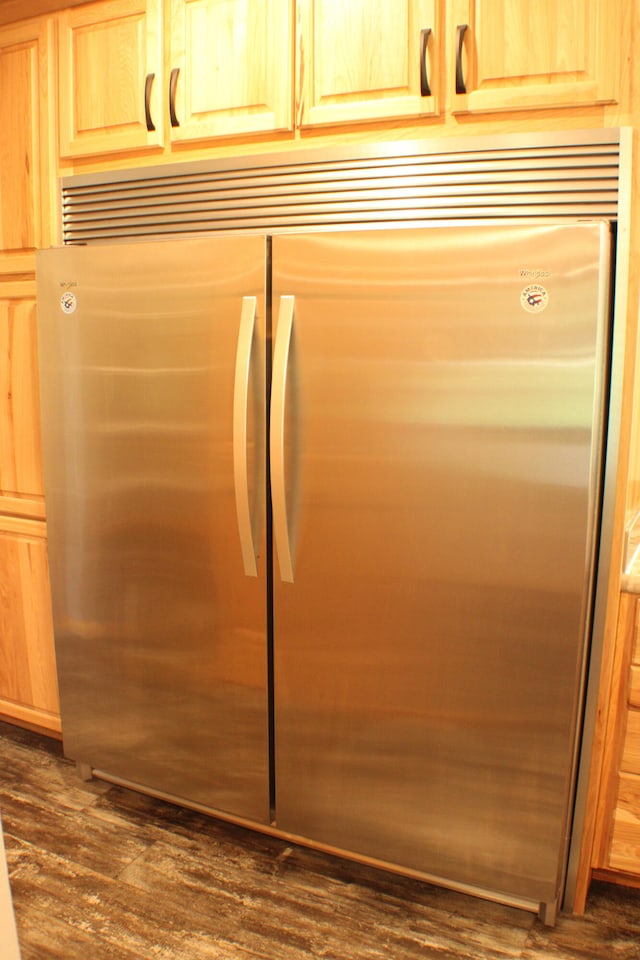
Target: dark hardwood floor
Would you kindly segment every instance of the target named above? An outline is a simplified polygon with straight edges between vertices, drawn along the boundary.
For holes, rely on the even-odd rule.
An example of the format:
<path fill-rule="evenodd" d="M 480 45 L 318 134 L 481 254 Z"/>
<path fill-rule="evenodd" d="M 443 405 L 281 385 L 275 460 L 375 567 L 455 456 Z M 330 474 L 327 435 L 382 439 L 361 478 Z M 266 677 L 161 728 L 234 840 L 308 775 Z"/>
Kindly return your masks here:
<path fill-rule="evenodd" d="M 547 929 L 531 914 L 396 876 L 297 847 L 98 781 L 82 782 L 57 743 L 0 722 L 0 802 L 19 937 L 24 960 L 289 960 L 318 957 L 327 960 L 505 960 L 638 960 L 640 956 L 640 891 L 593 883 L 585 917 L 560 917 L 554 929 Z"/>

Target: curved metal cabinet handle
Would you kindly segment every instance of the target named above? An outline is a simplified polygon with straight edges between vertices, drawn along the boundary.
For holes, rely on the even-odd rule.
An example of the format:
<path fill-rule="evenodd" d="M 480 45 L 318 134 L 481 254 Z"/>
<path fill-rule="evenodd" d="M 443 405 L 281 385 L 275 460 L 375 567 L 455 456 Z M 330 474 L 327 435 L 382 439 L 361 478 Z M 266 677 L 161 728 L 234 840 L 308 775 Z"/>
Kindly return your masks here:
<path fill-rule="evenodd" d="M 455 89 L 457 94 L 466 94 L 466 85 L 463 72 L 462 63 L 462 58 L 464 39 L 466 32 L 468 29 L 468 24 L 462 24 L 457 26 L 456 31 L 456 82 Z"/>
<path fill-rule="evenodd" d="M 180 68 L 178 67 L 171 70 L 169 88 L 169 108 L 171 127 L 177 127 L 181 125 L 177 117 L 175 107 L 175 101 L 177 84 Z"/>
<path fill-rule="evenodd" d="M 144 100 L 146 128 L 149 132 L 157 130 L 153 122 L 151 114 L 150 105 L 151 92 L 155 76 L 155 73 L 150 73 L 146 75 L 145 84 Z"/>
<path fill-rule="evenodd" d="M 237 345 L 234 387 L 233 414 L 233 455 L 236 510 L 239 536 L 245 575 L 254 577 L 258 575 L 256 550 L 252 523 L 248 475 L 247 436 L 248 401 L 250 364 L 257 305 L 257 297 L 243 297 Z"/>
<path fill-rule="evenodd" d="M 294 315 L 294 296 L 281 296 L 274 352 L 271 403 L 271 429 L 270 446 L 273 528 L 279 562 L 281 581 L 293 583 L 294 575 L 288 523 L 285 480 L 284 443 L 287 372 Z"/>
<path fill-rule="evenodd" d="M 420 37 L 420 93 L 422 97 L 431 96 L 431 89 L 428 78 L 427 69 L 427 51 L 429 38 L 432 32 L 431 28 L 426 28 L 421 30 Z"/>

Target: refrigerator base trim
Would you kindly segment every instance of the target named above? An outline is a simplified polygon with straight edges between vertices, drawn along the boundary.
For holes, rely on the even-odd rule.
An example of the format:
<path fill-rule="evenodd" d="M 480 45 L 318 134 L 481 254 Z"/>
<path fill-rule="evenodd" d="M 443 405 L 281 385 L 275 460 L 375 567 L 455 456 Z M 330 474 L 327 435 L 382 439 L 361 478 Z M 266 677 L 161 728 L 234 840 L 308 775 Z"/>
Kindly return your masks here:
<path fill-rule="evenodd" d="M 542 902 L 467 884 L 374 858 L 348 850 L 339 848 L 279 829 L 275 824 L 267 825 L 205 806 L 181 797 L 163 792 L 129 780 L 118 777 L 83 763 L 77 763 L 79 775 L 83 780 L 91 779 L 85 775 L 89 768 L 93 777 L 102 781 L 209 816 L 215 819 L 325 854 L 343 859 L 389 873 L 427 883 L 435 886 L 536 914 L 545 926 L 554 926 L 557 918 L 558 900 Z"/>

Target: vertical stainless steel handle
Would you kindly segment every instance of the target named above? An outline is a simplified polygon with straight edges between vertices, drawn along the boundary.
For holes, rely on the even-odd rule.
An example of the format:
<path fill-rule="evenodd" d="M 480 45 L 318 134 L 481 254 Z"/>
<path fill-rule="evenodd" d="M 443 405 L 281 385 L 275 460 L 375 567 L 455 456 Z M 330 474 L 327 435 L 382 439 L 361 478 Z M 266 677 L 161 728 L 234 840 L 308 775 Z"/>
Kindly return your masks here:
<path fill-rule="evenodd" d="M 273 527 L 278 556 L 281 581 L 293 583 L 294 576 L 287 510 L 284 443 L 287 372 L 294 315 L 294 296 L 281 296 L 274 352 L 271 401 L 271 425 L 270 448 Z"/>
<path fill-rule="evenodd" d="M 146 127 L 149 132 L 156 130 L 151 114 L 150 105 L 151 91 L 156 73 L 150 73 L 146 75 L 145 84 L 144 102 L 145 112 L 145 117 Z"/>
<path fill-rule="evenodd" d="M 464 40 L 465 34 L 468 28 L 468 24 L 459 24 L 456 29 L 456 74 L 455 89 L 457 94 L 464 94 L 467 92 L 462 63 L 462 57 Z"/>
<path fill-rule="evenodd" d="M 431 96 L 431 90 L 428 78 L 427 67 L 427 55 L 428 43 L 432 30 L 429 28 L 421 30 L 420 39 L 420 92 L 422 97 Z"/>
<path fill-rule="evenodd" d="M 180 70 L 179 66 L 171 70 L 169 88 L 169 101 L 170 121 L 172 127 L 178 127 L 180 123 L 176 113 L 175 104 L 177 83 Z"/>
<path fill-rule="evenodd" d="M 245 574 L 254 577 L 258 576 L 256 548 L 252 523 L 248 474 L 247 435 L 248 401 L 250 365 L 257 305 L 257 297 L 243 297 L 237 345 L 234 387 L 233 414 L 233 456 L 236 509 L 239 535 Z"/>

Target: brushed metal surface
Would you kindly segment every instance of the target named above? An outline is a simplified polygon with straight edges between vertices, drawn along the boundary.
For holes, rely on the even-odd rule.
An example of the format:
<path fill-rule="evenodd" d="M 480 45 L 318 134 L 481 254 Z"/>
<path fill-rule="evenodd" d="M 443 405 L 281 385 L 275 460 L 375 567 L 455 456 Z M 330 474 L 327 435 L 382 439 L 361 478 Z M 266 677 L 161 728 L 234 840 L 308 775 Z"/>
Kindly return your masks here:
<path fill-rule="evenodd" d="M 404 226 L 432 221 L 530 218 L 574 219 L 617 218 L 621 130 L 593 130 L 391 142 L 304 149 L 271 154 L 171 164 L 167 166 L 106 171 L 71 176 L 62 181 L 62 207 L 64 242 L 68 244 L 220 231 L 275 233 L 391 225 Z"/>
<path fill-rule="evenodd" d="M 69 756 L 121 777 L 211 807 L 263 822 L 269 818 L 265 544 L 264 457 L 254 451 L 254 437 L 264 437 L 265 238 L 241 238 L 54 250 L 38 254 L 41 380 L 47 510 L 55 627 L 65 749 Z M 245 577 L 236 519 L 232 443 L 234 367 L 242 305 L 244 296 L 257 298 L 255 356 L 249 380 L 248 465 L 250 498 L 259 502 L 258 578 Z M 73 292 L 78 308 L 67 316 L 61 309 L 61 293 Z"/>
<path fill-rule="evenodd" d="M 581 681 L 590 603 L 594 542 L 592 516 L 597 515 L 607 327 L 606 295 L 609 228 L 604 223 L 366 232 L 273 237 L 273 297 L 295 296 L 296 318 L 288 378 L 286 442 L 295 584 L 280 581 L 274 563 L 276 825 L 279 829 L 455 881 L 552 904 L 558 894 L 569 823 Z M 545 286 L 549 304 L 537 314 L 524 310 L 521 293 L 532 282 Z"/>

